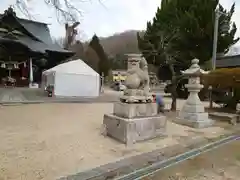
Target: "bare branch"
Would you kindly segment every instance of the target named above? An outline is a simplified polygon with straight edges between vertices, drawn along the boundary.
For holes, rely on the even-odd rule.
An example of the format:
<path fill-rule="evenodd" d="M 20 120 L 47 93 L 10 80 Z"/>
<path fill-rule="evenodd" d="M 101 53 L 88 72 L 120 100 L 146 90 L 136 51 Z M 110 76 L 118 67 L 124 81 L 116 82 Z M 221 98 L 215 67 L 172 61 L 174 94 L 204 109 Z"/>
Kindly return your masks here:
<path fill-rule="evenodd" d="M 108 9 L 103 3 L 101 0 L 98 0 L 99 3 L 106 9 Z"/>
<path fill-rule="evenodd" d="M 73 23 L 78 21 L 80 16 L 81 18 L 83 15 L 83 11 L 76 6 L 76 4 L 90 2 L 93 0 L 41 0 L 47 5 L 54 8 L 56 13 L 56 15 L 58 22 L 63 23 L 69 22 Z M 19 10 L 27 17 L 31 19 L 33 17 L 29 12 L 29 10 L 26 3 L 25 4 L 25 0 L 16 0 L 16 5 Z M 106 8 L 103 4 L 101 0 L 96 0 L 105 8 Z M 27 0 L 30 1 L 32 0 Z"/>
<path fill-rule="evenodd" d="M 65 3 L 61 3 L 61 0 L 44 0 L 45 3 L 50 6 L 55 8 L 56 15 L 59 22 L 62 22 L 62 17 L 65 22 L 76 22 L 78 18 L 78 15 L 82 16 L 82 12 L 80 11 L 74 6 L 68 1 L 70 0 L 66 0 L 62 1 Z"/>
<path fill-rule="evenodd" d="M 22 14 L 23 12 L 23 16 L 24 15 L 30 19 L 36 19 L 29 13 L 27 5 L 24 1 L 18 0 L 16 0 L 16 6 L 21 12 Z M 14 5 L 13 8 L 15 8 Z"/>

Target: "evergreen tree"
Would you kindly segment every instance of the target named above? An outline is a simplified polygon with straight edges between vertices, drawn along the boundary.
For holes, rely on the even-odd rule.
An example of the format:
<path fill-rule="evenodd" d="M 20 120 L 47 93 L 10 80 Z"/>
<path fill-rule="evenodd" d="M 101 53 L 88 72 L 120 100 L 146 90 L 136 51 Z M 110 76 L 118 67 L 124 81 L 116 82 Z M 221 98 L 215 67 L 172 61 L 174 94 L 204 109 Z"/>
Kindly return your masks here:
<path fill-rule="evenodd" d="M 93 48 L 92 48 L 89 46 L 88 46 L 85 52 L 85 57 L 84 61 L 93 69 L 97 72 L 99 72 L 99 66 L 98 68 L 99 62 L 99 58 L 97 54 Z"/>
<path fill-rule="evenodd" d="M 118 69 L 125 70 L 127 69 L 127 56 L 123 54 L 116 54 L 116 55 L 113 59 L 112 57 L 111 66 L 113 70 L 120 70 Z"/>
<path fill-rule="evenodd" d="M 161 8 L 158 8 L 155 16 L 151 22 L 147 22 L 147 28 L 143 36 L 137 35 L 139 48 L 142 52 L 142 53 L 149 63 L 154 64 L 165 69 L 167 68 L 171 78 L 173 86 L 172 87 L 172 110 L 176 110 L 176 90 L 178 78 L 181 70 L 188 68 L 192 59 L 197 58 L 200 60 L 200 64 L 203 64 L 207 61 L 209 61 L 212 55 L 213 35 L 214 30 L 215 10 L 218 4 L 218 0 L 162 0 L 161 4 Z M 235 4 L 233 4 L 229 12 L 220 5 L 218 6 L 221 13 L 219 21 L 218 47 L 217 52 L 224 53 L 228 52 L 229 48 L 239 40 L 234 38 L 237 29 L 235 23 L 231 23 L 231 19 L 235 8 Z"/>
<path fill-rule="evenodd" d="M 71 51 L 75 52 L 75 55 L 72 57 L 70 58 L 74 60 L 75 59 L 80 59 L 84 60 L 85 59 L 84 48 L 84 47 L 82 42 L 78 40 L 77 42 L 76 40 L 76 43 L 70 46 L 69 49 Z"/>
<path fill-rule="evenodd" d="M 92 39 L 89 44 L 90 47 L 94 50 L 95 50 L 95 51 L 99 58 L 99 62 L 98 66 L 99 72 L 97 72 L 101 75 L 103 72 L 105 77 L 106 75 L 107 77 L 109 70 L 109 61 L 107 56 L 101 44 L 100 45 L 100 41 L 96 34 L 92 37 Z"/>

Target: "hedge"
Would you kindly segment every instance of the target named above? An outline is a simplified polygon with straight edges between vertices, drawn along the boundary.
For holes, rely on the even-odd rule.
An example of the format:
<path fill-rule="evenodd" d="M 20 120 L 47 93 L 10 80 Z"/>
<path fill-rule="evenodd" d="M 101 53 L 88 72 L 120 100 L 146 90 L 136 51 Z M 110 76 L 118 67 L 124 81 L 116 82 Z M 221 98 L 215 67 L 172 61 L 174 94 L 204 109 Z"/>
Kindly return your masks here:
<path fill-rule="evenodd" d="M 225 88 L 240 88 L 240 68 L 220 68 L 222 69 L 217 69 L 213 71 L 212 71 L 208 74 L 203 76 L 204 84 L 206 86 L 210 86 L 210 85 L 214 87 Z"/>

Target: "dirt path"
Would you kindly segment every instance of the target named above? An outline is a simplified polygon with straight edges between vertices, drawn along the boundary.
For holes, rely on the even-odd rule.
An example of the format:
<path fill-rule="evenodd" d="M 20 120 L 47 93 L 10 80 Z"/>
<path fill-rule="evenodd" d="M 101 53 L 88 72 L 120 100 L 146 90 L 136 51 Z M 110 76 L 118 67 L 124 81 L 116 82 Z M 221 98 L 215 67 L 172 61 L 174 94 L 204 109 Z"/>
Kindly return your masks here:
<path fill-rule="evenodd" d="M 39 180 L 37 179 L 52 180 L 64 176 L 75 173 L 126 157 L 142 153 L 151 151 L 158 148 L 162 148 L 173 145 L 177 143 L 184 143 L 184 137 L 211 137 L 218 136 L 225 132 L 222 128 L 216 127 L 198 131 L 169 122 L 167 125 L 167 131 L 168 137 L 164 139 L 156 139 L 142 143 L 138 143 L 130 147 L 128 147 L 110 138 L 101 135 L 100 131 L 104 113 L 112 113 L 113 104 L 99 104 L 45 104 L 14 106 L 8 106 L 0 107 L 0 137 L 1 141 L 0 150 L 0 180 Z"/>
<path fill-rule="evenodd" d="M 220 148 L 199 156 L 191 160 L 188 160 L 174 167 L 169 168 L 154 175 L 154 177 L 150 177 L 147 179 L 156 180 L 212 180 L 238 180 L 240 176 L 240 142 L 239 140 L 229 144 L 225 145 Z"/>

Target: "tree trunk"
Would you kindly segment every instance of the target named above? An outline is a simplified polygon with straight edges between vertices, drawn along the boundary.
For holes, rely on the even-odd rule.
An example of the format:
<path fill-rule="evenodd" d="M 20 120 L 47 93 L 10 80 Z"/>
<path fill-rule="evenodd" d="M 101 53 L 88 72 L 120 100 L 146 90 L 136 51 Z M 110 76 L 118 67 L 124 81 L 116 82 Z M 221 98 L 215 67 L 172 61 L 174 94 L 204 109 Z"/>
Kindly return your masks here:
<path fill-rule="evenodd" d="M 240 96 L 240 90 L 238 89 L 234 89 L 234 93 L 233 97 L 229 100 L 229 103 L 228 101 L 225 107 L 233 110 L 236 110 L 236 107 L 239 102 Z"/>
<path fill-rule="evenodd" d="M 175 73 L 173 65 L 169 65 L 171 72 L 172 76 L 172 80 L 171 93 L 172 100 L 171 107 L 171 111 L 176 111 L 177 101 L 177 82 L 176 73 Z"/>
<path fill-rule="evenodd" d="M 232 110 L 235 110 L 239 100 L 234 97 L 227 103 L 227 105 L 225 107 Z"/>

